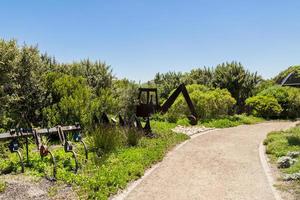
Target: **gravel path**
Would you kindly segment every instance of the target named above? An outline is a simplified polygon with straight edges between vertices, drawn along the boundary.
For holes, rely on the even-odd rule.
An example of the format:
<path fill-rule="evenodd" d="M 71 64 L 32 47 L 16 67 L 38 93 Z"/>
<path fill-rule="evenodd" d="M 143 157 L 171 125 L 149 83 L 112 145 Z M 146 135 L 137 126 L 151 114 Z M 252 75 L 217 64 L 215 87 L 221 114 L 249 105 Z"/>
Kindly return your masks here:
<path fill-rule="evenodd" d="M 180 200 L 188 199 L 219 200 L 229 199 L 233 200 L 273 200 L 275 198 L 260 161 L 259 152 L 259 146 L 267 134 L 271 131 L 285 129 L 295 125 L 295 122 L 268 122 L 255 125 L 245 125 L 227 129 L 215 130 L 208 133 L 192 139 L 180 148 L 175 150 L 167 155 L 160 165 L 150 174 L 141 181 L 124 199 L 157 199 L 161 200 L 165 199 Z"/>

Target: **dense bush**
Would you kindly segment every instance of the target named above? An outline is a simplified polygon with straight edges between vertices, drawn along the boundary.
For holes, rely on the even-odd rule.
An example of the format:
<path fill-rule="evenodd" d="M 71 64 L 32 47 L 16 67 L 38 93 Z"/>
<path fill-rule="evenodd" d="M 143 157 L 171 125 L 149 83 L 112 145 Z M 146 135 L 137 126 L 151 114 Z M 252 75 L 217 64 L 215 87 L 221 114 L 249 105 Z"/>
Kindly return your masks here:
<path fill-rule="evenodd" d="M 275 98 L 281 106 L 283 110 L 282 111 L 280 115 L 280 117 L 285 118 L 295 118 L 300 116 L 300 89 L 291 87 L 283 87 L 276 85 L 278 86 L 273 86 L 266 89 L 259 93 L 258 95 L 267 96 L 271 96 Z"/>
<path fill-rule="evenodd" d="M 85 79 L 81 77 L 75 77 L 68 75 L 56 73 L 50 73 L 45 76 L 47 85 L 46 86 L 47 100 L 46 105 L 43 109 L 43 114 L 45 122 L 48 127 L 54 126 L 58 124 L 63 124 L 67 125 L 75 122 L 79 122 L 83 125 L 87 125 L 90 121 L 90 105 L 89 105 L 92 100 L 92 93 L 90 87 L 88 87 Z"/>
<path fill-rule="evenodd" d="M 135 102 L 137 86 L 134 82 L 124 79 L 118 80 L 113 76 L 111 67 L 105 63 L 98 61 L 93 62 L 87 59 L 82 61 L 65 64 L 57 62 L 54 57 L 50 57 L 46 54 L 41 54 L 36 46 L 19 46 L 15 40 L 6 41 L 0 39 L 0 70 L 1 74 L 0 79 L 0 130 L 6 130 L 17 126 L 24 127 L 32 126 L 36 127 L 49 126 L 53 126 L 59 124 L 71 124 L 75 122 L 80 122 L 84 126 L 92 124 L 95 120 L 93 119 L 99 119 L 103 112 L 116 115 L 119 111 L 123 114 L 132 115 L 135 109 Z"/>
<path fill-rule="evenodd" d="M 214 73 L 213 84 L 215 87 L 224 88 L 228 90 L 236 101 L 236 108 L 238 113 L 244 112 L 245 101 L 248 97 L 252 96 L 256 87 L 261 80 L 261 77 L 256 73 L 252 73 L 245 69 L 241 63 L 234 62 L 229 63 L 223 63 L 217 66 Z"/>
<path fill-rule="evenodd" d="M 246 105 L 250 107 L 252 114 L 256 116 L 268 118 L 280 116 L 278 115 L 281 113 L 282 109 L 275 97 L 269 96 L 253 96 L 255 97 L 251 97 L 246 100 Z"/>
<path fill-rule="evenodd" d="M 115 126 L 102 126 L 95 129 L 92 134 L 92 144 L 96 151 L 98 156 L 101 156 L 105 154 L 115 150 L 120 147 L 125 143 L 126 139 L 126 137 L 123 129 L 120 128 Z"/>
<path fill-rule="evenodd" d="M 244 106 L 246 99 L 254 94 L 258 85 L 262 79 L 257 73 L 252 73 L 245 68 L 241 63 L 235 62 L 227 62 L 218 65 L 214 68 L 206 68 L 208 67 L 194 69 L 184 74 L 172 72 L 169 72 L 165 74 L 157 74 L 154 80 L 158 87 L 162 88 L 163 94 L 161 97 L 166 98 L 169 94 L 171 90 L 178 86 L 180 81 L 186 84 L 201 84 L 210 87 L 225 89 L 229 91 L 231 95 L 236 101 L 235 111 L 239 113 L 243 112 L 245 107 Z"/>
<path fill-rule="evenodd" d="M 231 96 L 229 92 L 225 89 L 210 89 L 204 86 L 195 84 L 187 86 L 187 89 L 189 92 L 199 118 L 204 119 L 215 118 L 227 115 L 233 107 L 235 103 L 235 101 Z M 178 119 L 191 114 L 183 96 L 180 96 L 174 103 L 167 114 L 169 121 L 177 121 Z"/>

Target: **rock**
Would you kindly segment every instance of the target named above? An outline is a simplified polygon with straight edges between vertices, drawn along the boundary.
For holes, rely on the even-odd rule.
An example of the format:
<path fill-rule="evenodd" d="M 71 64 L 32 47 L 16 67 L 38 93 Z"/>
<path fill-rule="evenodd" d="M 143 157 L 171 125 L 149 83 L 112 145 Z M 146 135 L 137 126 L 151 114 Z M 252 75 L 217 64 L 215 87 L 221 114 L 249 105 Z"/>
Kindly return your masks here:
<path fill-rule="evenodd" d="M 291 181 L 300 180 L 300 172 L 296 173 L 290 174 L 288 174 L 284 176 L 283 180 L 286 181 Z"/>
<path fill-rule="evenodd" d="M 292 151 L 294 152 L 289 152 L 287 155 L 288 157 L 295 158 L 299 157 L 300 153 L 300 151 Z"/>
<path fill-rule="evenodd" d="M 292 158 L 288 156 L 282 156 L 284 157 L 280 157 L 277 161 L 277 164 L 278 168 L 288 168 L 296 162 L 297 160 Z"/>

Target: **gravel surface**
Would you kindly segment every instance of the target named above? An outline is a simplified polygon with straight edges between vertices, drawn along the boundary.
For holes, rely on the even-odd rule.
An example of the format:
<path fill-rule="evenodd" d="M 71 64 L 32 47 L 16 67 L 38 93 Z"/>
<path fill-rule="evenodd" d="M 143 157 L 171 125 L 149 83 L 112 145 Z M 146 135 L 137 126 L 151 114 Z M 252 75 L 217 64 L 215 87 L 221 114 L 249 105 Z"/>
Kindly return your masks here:
<path fill-rule="evenodd" d="M 203 126 L 190 126 L 188 127 L 179 125 L 177 126 L 173 129 L 172 130 L 173 132 L 178 133 L 182 133 L 187 135 L 190 136 L 201 133 L 206 131 L 213 130 L 213 128 L 207 128 Z"/>
<path fill-rule="evenodd" d="M 226 129 L 216 130 L 190 140 L 180 148 L 168 154 L 158 167 L 135 187 L 124 199 L 138 199 L 157 199 L 161 200 L 168 199 L 174 200 L 178 199 L 182 200 L 187 199 L 220 200 L 274 200 L 274 196 L 271 188 L 267 180 L 266 175 L 261 164 L 258 150 L 260 144 L 270 131 L 286 129 L 296 124 L 293 122 L 268 122 L 254 125 L 245 125 Z"/>

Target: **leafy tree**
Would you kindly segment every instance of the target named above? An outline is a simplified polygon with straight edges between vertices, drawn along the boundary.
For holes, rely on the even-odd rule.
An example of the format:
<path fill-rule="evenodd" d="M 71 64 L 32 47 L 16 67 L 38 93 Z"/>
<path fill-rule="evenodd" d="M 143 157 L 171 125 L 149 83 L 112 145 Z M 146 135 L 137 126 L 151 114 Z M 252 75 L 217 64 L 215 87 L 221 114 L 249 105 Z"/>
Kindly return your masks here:
<path fill-rule="evenodd" d="M 74 77 L 69 75 L 53 73 L 48 73 L 45 78 L 48 85 L 47 98 L 48 99 L 47 106 L 43 109 L 43 113 L 44 119 L 48 126 L 54 126 L 60 124 L 66 125 L 76 123 L 74 122 L 79 122 L 83 125 L 89 125 L 91 118 L 91 110 L 90 110 L 92 99 L 92 95 L 91 88 L 87 84 L 86 80 L 81 77 Z"/>
<path fill-rule="evenodd" d="M 84 77 L 87 81 L 88 85 L 93 88 L 93 89 L 97 95 L 100 95 L 102 89 L 108 88 L 112 86 L 112 82 L 113 78 L 112 71 L 111 67 L 105 63 L 99 61 L 93 62 L 92 62 L 88 59 L 79 62 L 75 62 L 71 64 L 63 66 L 67 69 L 66 73 L 73 76 L 80 76 Z"/>
<path fill-rule="evenodd" d="M 155 76 L 154 80 L 154 84 L 158 87 L 159 93 L 161 98 L 165 99 L 169 96 L 170 92 L 176 88 L 181 84 L 183 76 L 182 73 L 170 72 L 168 72 L 163 74 L 161 73 L 157 73 Z"/>
<path fill-rule="evenodd" d="M 229 63 L 223 63 L 217 66 L 214 73 L 213 84 L 216 87 L 222 88 L 226 88 L 236 100 L 237 102 L 237 112 L 241 112 L 244 111 L 244 106 L 245 100 L 249 97 L 253 95 L 254 90 L 257 85 L 261 80 L 261 77 L 256 74 L 258 73 L 251 73 L 247 70 L 245 69 L 241 63 L 233 62 Z"/>
<path fill-rule="evenodd" d="M 195 69 L 193 69 L 188 73 L 186 73 L 183 79 L 183 82 L 186 84 L 198 84 L 205 85 L 210 87 L 212 86 L 212 82 L 214 74 L 214 70 L 210 68 L 204 67 L 203 69 L 199 68 Z"/>
<path fill-rule="evenodd" d="M 24 45 L 20 51 L 20 60 L 17 65 L 16 72 L 16 80 L 17 88 L 14 93 L 17 97 L 17 101 L 14 102 L 11 106 L 11 114 L 15 120 L 15 124 L 23 127 L 30 126 L 28 125 L 32 124 L 38 125 L 34 122 L 39 122 L 41 119 L 41 113 L 43 98 L 43 93 L 41 83 L 41 76 L 46 70 L 46 69 L 41 60 L 39 51 L 36 47 Z"/>
<path fill-rule="evenodd" d="M 117 113 L 119 112 L 127 117 L 131 117 L 135 112 L 137 102 L 136 102 L 138 94 L 138 86 L 132 81 L 130 81 L 126 79 L 123 79 L 119 80 L 115 80 L 113 83 L 113 89 L 114 99 L 116 99 L 117 103 L 114 112 Z"/>
<path fill-rule="evenodd" d="M 15 40 L 6 41 L 1 39 L 0 42 L 0 75 L 1 73 L 0 80 L 0 105 L 1 103 L 0 112 L 0 128 L 3 127 L 7 127 L 12 120 L 10 116 L 9 115 L 9 105 L 14 102 L 17 98 L 14 92 L 17 87 L 16 80 L 16 67 L 18 64 L 20 59 L 20 55 L 19 50 L 17 44 Z"/>

